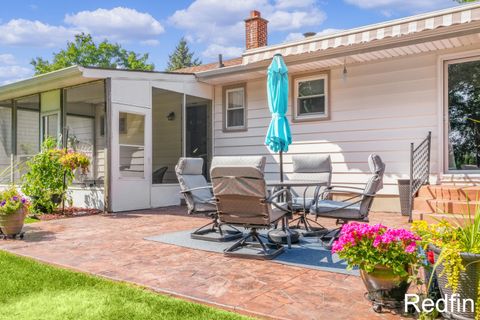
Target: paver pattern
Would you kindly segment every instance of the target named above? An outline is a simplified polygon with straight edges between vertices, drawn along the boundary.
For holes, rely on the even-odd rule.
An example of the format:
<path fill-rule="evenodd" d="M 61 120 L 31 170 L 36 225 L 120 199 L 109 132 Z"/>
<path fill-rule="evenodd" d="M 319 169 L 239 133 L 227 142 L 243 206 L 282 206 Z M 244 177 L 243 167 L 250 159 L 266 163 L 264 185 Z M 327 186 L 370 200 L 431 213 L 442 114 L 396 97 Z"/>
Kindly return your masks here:
<path fill-rule="evenodd" d="M 171 207 L 159 209 L 130 212 L 109 215 L 91 216 L 44 222 L 26 226 L 27 233 L 24 241 L 9 240 L 0 242 L 0 249 L 56 265 L 113 279 L 134 283 L 156 291 L 263 318 L 292 319 L 400 319 L 389 313 L 377 314 L 372 311 L 370 304 L 364 297 L 364 287 L 359 277 L 338 274 L 269 262 L 225 257 L 221 254 L 196 250 L 144 240 L 144 237 L 175 231 L 192 229 L 205 223 L 205 217 L 187 215 L 185 207 Z M 408 226 L 407 218 L 395 213 L 371 213 L 371 223 L 382 223 L 393 227 Z M 324 223 L 331 225 L 331 220 Z"/>

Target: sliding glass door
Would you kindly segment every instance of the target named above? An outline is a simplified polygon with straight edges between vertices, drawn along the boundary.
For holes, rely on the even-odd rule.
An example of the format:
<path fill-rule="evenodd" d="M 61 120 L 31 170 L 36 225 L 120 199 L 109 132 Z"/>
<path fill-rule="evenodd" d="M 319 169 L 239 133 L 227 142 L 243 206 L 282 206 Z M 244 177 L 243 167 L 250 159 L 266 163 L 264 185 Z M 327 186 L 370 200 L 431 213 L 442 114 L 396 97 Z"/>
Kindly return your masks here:
<path fill-rule="evenodd" d="M 447 122 L 446 127 L 448 148 L 447 161 L 447 171 L 451 172 L 476 173 L 480 173 L 480 57 L 467 59 L 450 61 L 446 64 L 446 68 L 445 72 L 447 76 L 446 82 Z"/>

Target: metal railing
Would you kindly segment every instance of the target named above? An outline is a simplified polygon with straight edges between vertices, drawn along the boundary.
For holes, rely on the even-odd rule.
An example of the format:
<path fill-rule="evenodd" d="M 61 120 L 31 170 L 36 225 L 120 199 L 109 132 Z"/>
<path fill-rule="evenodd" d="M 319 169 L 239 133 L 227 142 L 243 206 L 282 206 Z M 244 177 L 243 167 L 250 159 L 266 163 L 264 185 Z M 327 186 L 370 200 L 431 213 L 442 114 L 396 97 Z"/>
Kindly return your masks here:
<path fill-rule="evenodd" d="M 413 202 L 415 197 L 417 193 L 423 185 L 429 184 L 430 168 L 431 144 L 431 132 L 429 132 L 426 138 L 416 147 L 411 142 L 410 151 L 410 184 L 409 189 L 410 193 L 409 202 L 409 222 L 413 221 L 412 215 L 413 207 Z"/>

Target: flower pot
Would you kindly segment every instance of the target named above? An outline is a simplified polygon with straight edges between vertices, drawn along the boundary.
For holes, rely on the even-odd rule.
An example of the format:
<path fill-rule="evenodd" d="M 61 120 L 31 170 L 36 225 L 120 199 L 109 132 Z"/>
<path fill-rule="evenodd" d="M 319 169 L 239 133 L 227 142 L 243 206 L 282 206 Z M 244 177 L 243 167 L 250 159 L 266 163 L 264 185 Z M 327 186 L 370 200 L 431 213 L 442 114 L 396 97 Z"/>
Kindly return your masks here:
<path fill-rule="evenodd" d="M 61 203 L 63 198 L 62 195 L 57 194 L 53 194 L 51 197 L 52 202 L 57 205 Z"/>
<path fill-rule="evenodd" d="M 4 235 L 11 236 L 17 235 L 21 233 L 24 223 L 26 213 L 23 208 L 12 214 L 4 215 L 0 215 L 0 229 Z"/>
<path fill-rule="evenodd" d="M 439 263 L 435 271 L 440 289 L 441 294 L 443 299 L 447 294 L 450 298 L 455 293 L 459 295 L 457 299 L 453 300 L 448 311 L 443 313 L 444 317 L 463 320 L 475 318 L 475 312 L 471 312 L 470 308 L 462 308 L 463 301 L 470 299 L 474 302 L 476 307 L 478 294 L 478 284 L 480 280 L 480 254 L 461 253 L 462 262 L 465 267 L 465 271 L 460 272 L 458 289 L 454 293 L 451 288 L 446 286 L 448 282 L 446 274 L 441 275 L 444 269 L 443 263 Z M 437 261 L 441 250 L 434 246 L 430 246 L 430 248 L 435 254 L 435 261 Z M 456 308 L 458 303 L 460 308 Z"/>
<path fill-rule="evenodd" d="M 360 270 L 361 277 L 368 291 L 368 296 L 371 301 L 382 303 L 395 302 L 399 302 L 403 301 L 410 285 L 408 281 L 408 277 L 403 277 L 394 274 L 392 269 L 386 266 L 379 265 L 371 272 L 367 272 L 363 270 Z"/>

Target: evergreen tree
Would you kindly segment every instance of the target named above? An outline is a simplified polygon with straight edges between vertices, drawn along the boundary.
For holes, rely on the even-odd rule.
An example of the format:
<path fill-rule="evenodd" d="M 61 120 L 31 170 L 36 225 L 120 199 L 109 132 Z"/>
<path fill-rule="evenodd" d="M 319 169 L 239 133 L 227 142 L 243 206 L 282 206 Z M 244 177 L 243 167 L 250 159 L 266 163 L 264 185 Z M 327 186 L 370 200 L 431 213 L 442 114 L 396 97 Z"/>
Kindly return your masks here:
<path fill-rule="evenodd" d="M 136 70 L 143 70 L 150 71 L 154 69 L 154 65 L 148 62 L 148 54 L 140 54 L 124 49 L 118 44 L 114 44 L 105 40 L 98 44 L 94 42 L 90 34 L 81 33 L 76 35 L 74 42 L 68 42 L 66 48 L 57 53 L 53 53 L 53 58 L 51 62 L 40 57 L 34 59 L 30 62 L 34 67 L 36 75 L 46 73 L 74 65 L 99 67 L 108 68 L 118 68 Z"/>
<path fill-rule="evenodd" d="M 186 39 L 182 37 L 179 42 L 174 51 L 169 57 L 169 61 L 167 66 L 166 71 L 173 71 L 182 68 L 201 65 L 202 63 L 198 58 L 194 58 L 194 52 L 189 49 Z"/>

